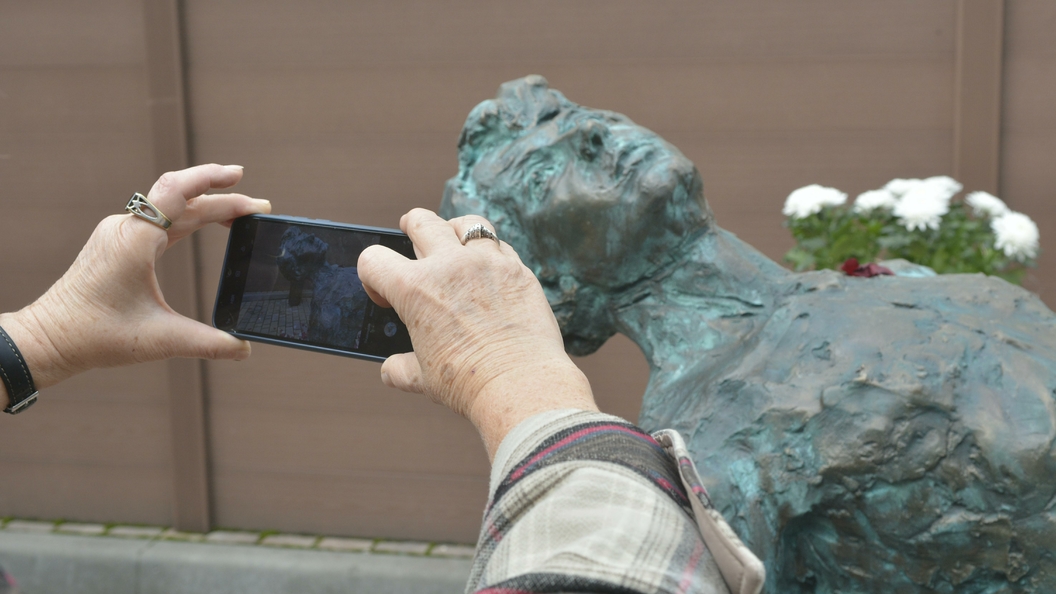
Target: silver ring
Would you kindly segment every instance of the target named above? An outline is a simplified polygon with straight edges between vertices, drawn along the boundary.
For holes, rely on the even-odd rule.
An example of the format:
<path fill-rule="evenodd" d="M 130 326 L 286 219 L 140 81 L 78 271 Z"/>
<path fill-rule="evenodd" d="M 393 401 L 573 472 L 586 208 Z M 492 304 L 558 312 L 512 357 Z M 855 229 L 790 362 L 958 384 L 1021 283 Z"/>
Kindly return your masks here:
<path fill-rule="evenodd" d="M 493 240 L 499 245 L 499 240 L 495 234 L 489 228 L 482 224 L 478 223 L 469 228 L 462 237 L 461 241 L 464 246 L 469 240 L 484 238 Z"/>
<path fill-rule="evenodd" d="M 165 231 L 172 225 L 172 221 L 144 196 L 137 192 L 132 195 L 127 204 L 125 210 L 159 227 Z"/>

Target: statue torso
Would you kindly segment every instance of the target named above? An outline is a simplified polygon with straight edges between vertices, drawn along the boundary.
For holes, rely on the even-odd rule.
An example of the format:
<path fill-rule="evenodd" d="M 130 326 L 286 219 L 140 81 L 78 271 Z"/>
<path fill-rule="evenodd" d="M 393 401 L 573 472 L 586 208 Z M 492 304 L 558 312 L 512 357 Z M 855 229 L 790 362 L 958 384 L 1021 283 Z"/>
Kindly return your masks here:
<path fill-rule="evenodd" d="M 717 505 L 771 569 L 770 591 L 875 591 L 862 584 L 886 584 L 879 592 L 967 585 L 1006 587 L 1012 582 L 1044 592 L 1056 578 L 1056 569 L 1042 552 L 1056 549 L 1056 460 L 1052 448 L 1056 435 L 1056 317 L 1031 294 L 1003 282 L 978 275 L 955 275 L 926 279 L 883 278 L 860 279 L 824 272 L 790 276 L 771 308 L 738 343 L 688 357 L 685 367 L 655 370 L 643 403 L 641 423 L 648 429 L 675 427 L 687 440 Z"/>

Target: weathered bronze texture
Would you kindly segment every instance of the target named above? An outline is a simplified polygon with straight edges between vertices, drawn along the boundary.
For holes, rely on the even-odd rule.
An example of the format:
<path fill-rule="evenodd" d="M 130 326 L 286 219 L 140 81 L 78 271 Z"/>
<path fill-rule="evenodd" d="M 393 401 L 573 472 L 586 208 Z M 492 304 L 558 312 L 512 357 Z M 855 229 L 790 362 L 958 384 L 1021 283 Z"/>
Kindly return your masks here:
<path fill-rule="evenodd" d="M 488 217 L 541 280 L 573 354 L 589 354 L 616 332 L 626 334 L 643 350 L 652 370 L 639 421 L 648 431 L 673 426 L 686 438 L 717 506 L 768 567 L 767 592 L 1050 592 L 1056 590 L 1056 398 L 1056 317 L 1035 295 L 998 279 L 979 275 L 848 277 L 833 271 L 792 274 L 714 223 L 696 167 L 674 147 L 622 115 L 575 105 L 536 75 L 502 85 L 496 99 L 483 102 L 469 114 L 459 144 L 459 175 L 448 181 L 441 211 L 445 217 L 474 213 Z"/>

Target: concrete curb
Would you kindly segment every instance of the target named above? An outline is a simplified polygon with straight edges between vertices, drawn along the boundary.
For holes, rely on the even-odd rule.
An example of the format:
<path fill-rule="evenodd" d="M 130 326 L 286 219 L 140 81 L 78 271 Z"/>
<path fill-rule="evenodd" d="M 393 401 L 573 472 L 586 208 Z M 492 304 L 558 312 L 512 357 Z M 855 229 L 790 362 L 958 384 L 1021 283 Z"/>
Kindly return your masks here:
<path fill-rule="evenodd" d="M 322 551 L 273 547 L 81 536 L 52 533 L 13 532 L 0 530 L 0 564 L 19 581 L 20 590 L 26 594 L 240 594 L 322 594 L 339 593 L 404 594 L 457 594 L 464 590 L 471 566 L 471 559 Z"/>

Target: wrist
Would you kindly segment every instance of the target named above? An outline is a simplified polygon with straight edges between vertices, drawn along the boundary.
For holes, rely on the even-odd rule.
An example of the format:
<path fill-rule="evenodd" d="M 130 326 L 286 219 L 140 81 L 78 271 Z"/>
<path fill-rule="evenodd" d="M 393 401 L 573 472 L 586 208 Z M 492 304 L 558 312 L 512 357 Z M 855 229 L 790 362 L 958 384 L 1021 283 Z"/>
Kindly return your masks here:
<path fill-rule="evenodd" d="M 598 412 L 588 380 L 582 371 L 565 355 L 563 359 L 541 362 L 495 378 L 482 388 L 471 405 L 467 416 L 480 433 L 490 460 L 493 460 L 498 447 L 509 432 L 523 421 L 537 414 L 553 410 L 574 409 Z"/>
<path fill-rule="evenodd" d="M 50 340 L 45 323 L 35 310 L 33 304 L 17 312 L 0 314 L 0 325 L 10 337 L 20 352 L 32 376 L 36 389 L 41 389 L 57 384 L 70 375 L 61 355 Z"/>

